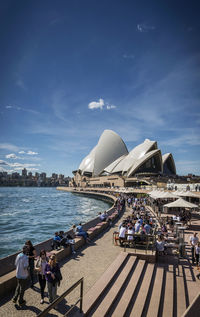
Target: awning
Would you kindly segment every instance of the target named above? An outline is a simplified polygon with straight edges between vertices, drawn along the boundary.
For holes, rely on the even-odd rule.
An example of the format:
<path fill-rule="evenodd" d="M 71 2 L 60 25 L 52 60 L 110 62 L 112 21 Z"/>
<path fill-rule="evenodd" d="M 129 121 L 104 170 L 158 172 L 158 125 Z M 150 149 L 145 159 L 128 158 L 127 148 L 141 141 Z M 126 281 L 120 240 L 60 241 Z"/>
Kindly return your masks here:
<path fill-rule="evenodd" d="M 164 205 L 164 207 L 173 208 L 173 207 L 176 208 L 174 207 L 187 208 L 197 208 L 199 207 L 195 204 L 188 202 L 181 198 L 180 198 L 175 201 Z"/>

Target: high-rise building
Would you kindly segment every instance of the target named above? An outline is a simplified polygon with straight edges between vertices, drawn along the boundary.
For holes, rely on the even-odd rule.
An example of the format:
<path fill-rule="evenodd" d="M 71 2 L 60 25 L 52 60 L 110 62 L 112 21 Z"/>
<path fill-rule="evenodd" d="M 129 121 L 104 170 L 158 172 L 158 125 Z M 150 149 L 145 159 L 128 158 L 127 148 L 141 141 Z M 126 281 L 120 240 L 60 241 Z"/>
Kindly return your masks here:
<path fill-rule="evenodd" d="M 27 177 L 27 171 L 25 167 L 22 171 L 22 175 L 23 177 Z"/>

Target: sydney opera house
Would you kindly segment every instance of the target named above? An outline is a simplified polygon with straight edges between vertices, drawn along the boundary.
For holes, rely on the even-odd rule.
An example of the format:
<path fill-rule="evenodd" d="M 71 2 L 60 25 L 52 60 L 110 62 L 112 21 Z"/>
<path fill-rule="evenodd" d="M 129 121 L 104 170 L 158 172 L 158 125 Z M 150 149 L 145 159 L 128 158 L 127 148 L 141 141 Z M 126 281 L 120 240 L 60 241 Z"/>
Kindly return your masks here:
<path fill-rule="evenodd" d="M 105 130 L 100 137 L 98 143 L 82 161 L 79 167 L 76 171 L 73 171 L 74 177 L 74 185 L 83 187 L 88 186 L 130 186 L 134 185 L 137 179 L 142 177 L 147 179 L 153 176 L 163 176 L 176 175 L 176 169 L 173 157 L 171 153 L 161 154 L 161 150 L 157 146 L 157 142 L 147 139 L 142 143 L 138 145 L 129 152 L 124 142 L 118 134 L 111 130 Z"/>

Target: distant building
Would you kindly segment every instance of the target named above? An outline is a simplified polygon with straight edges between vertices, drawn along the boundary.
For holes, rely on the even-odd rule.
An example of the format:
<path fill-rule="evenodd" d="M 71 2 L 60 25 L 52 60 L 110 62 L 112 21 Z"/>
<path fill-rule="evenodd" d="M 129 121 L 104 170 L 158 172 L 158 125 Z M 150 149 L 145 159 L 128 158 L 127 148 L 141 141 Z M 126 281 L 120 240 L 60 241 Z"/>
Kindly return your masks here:
<path fill-rule="evenodd" d="M 45 180 L 46 178 L 46 172 L 45 174 L 44 172 L 40 174 L 40 176 L 41 180 Z"/>
<path fill-rule="evenodd" d="M 23 177 L 27 177 L 27 171 L 25 167 L 22 171 L 22 175 Z"/>
<path fill-rule="evenodd" d="M 32 172 L 29 172 L 28 175 L 29 178 L 32 178 Z"/>

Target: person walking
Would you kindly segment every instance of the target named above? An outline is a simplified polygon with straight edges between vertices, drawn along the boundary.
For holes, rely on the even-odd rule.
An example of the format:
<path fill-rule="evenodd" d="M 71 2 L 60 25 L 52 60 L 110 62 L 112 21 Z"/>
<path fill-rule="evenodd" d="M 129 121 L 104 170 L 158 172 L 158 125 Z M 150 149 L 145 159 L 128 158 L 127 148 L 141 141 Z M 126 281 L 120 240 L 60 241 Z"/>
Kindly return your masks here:
<path fill-rule="evenodd" d="M 31 288 L 35 287 L 34 286 L 34 260 L 36 257 L 36 251 L 31 241 L 29 240 L 25 243 L 27 246 L 27 250 L 28 250 L 27 254 L 29 259 L 29 268 L 31 284 Z"/>
<path fill-rule="evenodd" d="M 45 275 L 47 283 L 49 299 L 50 304 L 51 303 L 55 300 L 57 293 L 57 287 L 59 283 L 59 279 L 56 277 L 61 276 L 60 269 L 58 263 L 56 262 L 56 258 L 54 254 L 50 256 L 49 261 L 46 265 L 45 270 Z"/>
<path fill-rule="evenodd" d="M 197 234 L 195 231 L 192 236 L 190 238 L 191 251 L 192 255 L 192 264 L 194 264 L 195 260 L 195 247 L 198 243 L 199 241 L 199 237 L 198 239 Z"/>
<path fill-rule="evenodd" d="M 48 262 L 48 257 L 46 256 L 46 252 L 44 249 L 40 251 L 40 255 L 38 260 L 37 261 L 35 267 L 36 272 L 37 270 L 38 275 L 38 279 L 40 287 L 41 295 L 41 299 L 40 303 L 43 304 L 44 302 L 44 291 L 46 284 L 45 272 L 45 268 Z"/>
<path fill-rule="evenodd" d="M 16 303 L 19 296 L 19 305 L 21 306 L 26 304 L 26 302 L 24 299 L 25 287 L 26 289 L 28 274 L 28 270 L 29 262 L 27 254 L 26 256 L 27 251 L 27 247 L 26 244 L 23 248 L 21 253 L 17 255 L 15 262 L 16 270 L 17 285 L 13 299 L 13 302 Z"/>

